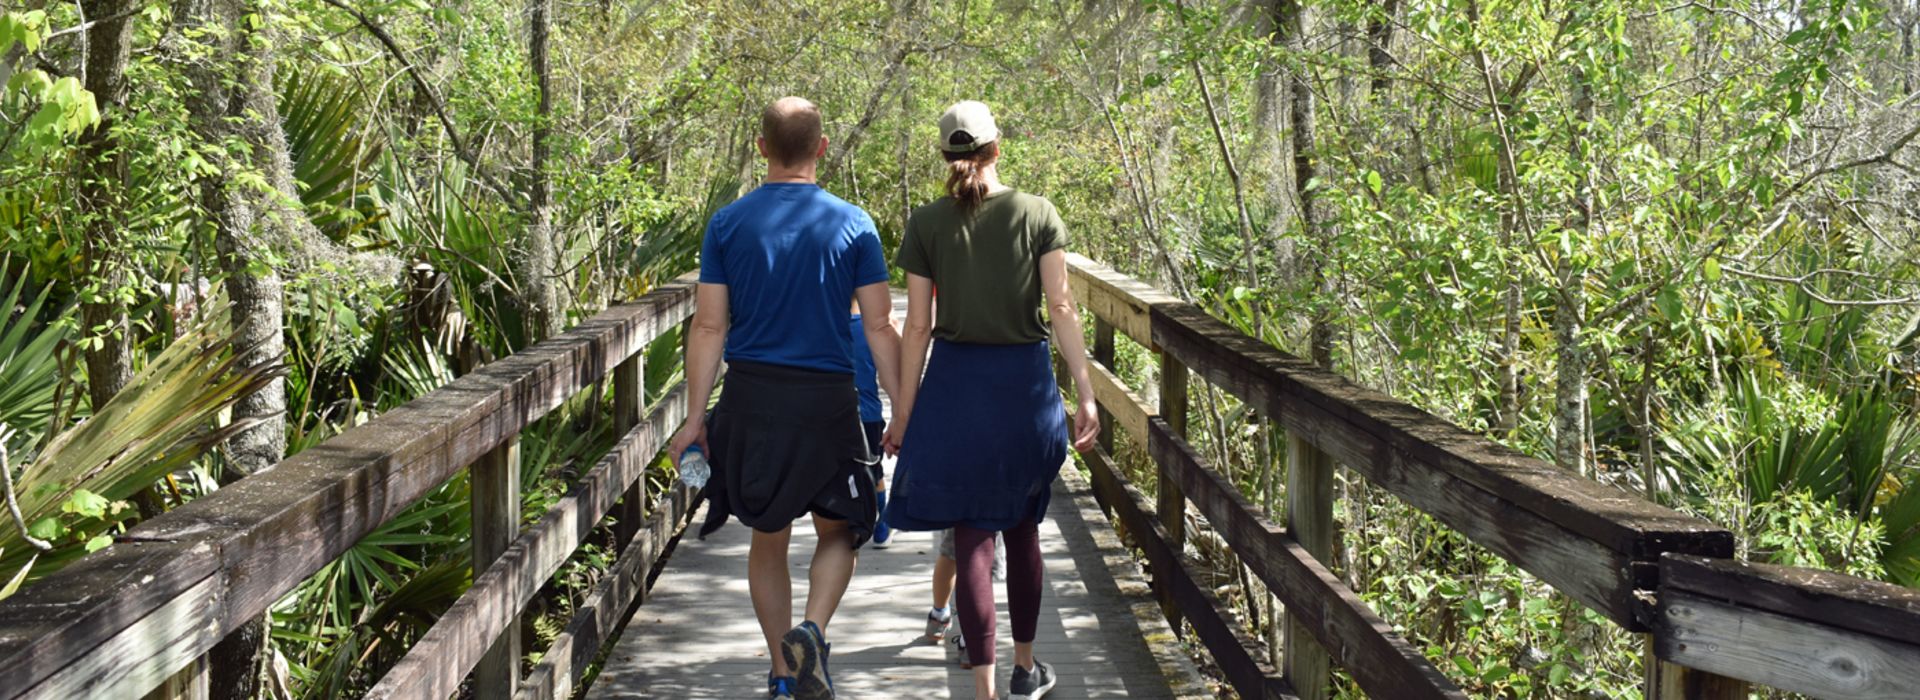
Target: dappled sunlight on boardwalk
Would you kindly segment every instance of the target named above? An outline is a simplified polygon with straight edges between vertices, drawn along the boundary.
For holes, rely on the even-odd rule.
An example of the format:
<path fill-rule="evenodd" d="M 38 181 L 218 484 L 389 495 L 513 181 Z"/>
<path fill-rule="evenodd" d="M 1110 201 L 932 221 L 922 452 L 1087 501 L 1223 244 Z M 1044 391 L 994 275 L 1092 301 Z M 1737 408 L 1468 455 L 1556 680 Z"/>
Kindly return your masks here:
<path fill-rule="evenodd" d="M 597 699 L 655 698 L 732 700 L 765 697 L 766 651 L 753 617 L 744 574 L 750 532 L 736 521 L 702 542 L 690 535 L 681 542 L 643 607 L 637 611 L 588 696 Z M 1047 698 L 1178 698 L 1146 640 L 1150 636 L 1164 637 L 1165 625 L 1143 632 L 1134 607 L 1154 605 L 1138 588 L 1124 594 L 1081 508 L 1091 506 L 1089 496 L 1075 497 L 1077 478 L 1059 482 L 1049 518 L 1042 526 L 1042 548 L 1049 573 L 1036 653 L 1060 672 L 1061 683 Z M 971 672 L 960 669 L 951 644 L 934 645 L 923 637 L 934 554 L 931 533 L 898 533 L 889 549 L 864 548 L 850 591 L 827 631 L 834 648 L 831 663 L 840 697 L 858 700 L 889 698 L 971 698 Z M 797 614 L 804 605 L 807 567 L 814 540 L 810 525 L 796 525 L 791 560 Z M 1000 683 L 1011 670 L 1012 650 L 1003 590 L 995 584 L 1000 603 Z M 1178 676 L 1192 673 L 1182 659 L 1165 659 Z M 1177 684 L 1190 688 L 1191 676 Z"/>

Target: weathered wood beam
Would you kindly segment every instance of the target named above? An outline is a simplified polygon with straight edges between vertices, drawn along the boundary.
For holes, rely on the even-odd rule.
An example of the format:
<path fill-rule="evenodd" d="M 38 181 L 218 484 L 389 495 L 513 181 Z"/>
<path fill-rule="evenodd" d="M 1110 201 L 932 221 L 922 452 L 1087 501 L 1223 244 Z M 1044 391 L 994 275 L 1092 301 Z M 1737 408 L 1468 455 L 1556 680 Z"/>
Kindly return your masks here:
<path fill-rule="evenodd" d="M 199 622 L 215 633 L 182 638 L 179 645 L 146 649 L 124 663 L 143 668 L 159 658 L 172 665 L 146 687 L 131 689 L 126 695 L 141 695 L 242 623 L 259 615 L 288 591 L 468 464 L 606 373 L 692 313 L 693 283 L 689 278 L 660 288 L 635 303 L 613 307 L 571 330 L 465 376 L 444 387 L 284 461 L 279 466 L 139 525 L 114 545 L 36 583 L 0 605 L 0 699 L 27 696 L 58 672 L 167 606 L 198 607 L 206 612 Z M 209 574 L 219 578 L 213 586 L 198 586 Z M 142 556 L 166 548 L 177 556 Z"/>
<path fill-rule="evenodd" d="M 1124 334 L 1151 350 L 1159 350 L 1153 339 L 1150 312 L 1155 305 L 1183 303 L 1177 298 L 1080 255 L 1067 253 L 1072 292 L 1077 301 Z"/>
<path fill-rule="evenodd" d="M 1148 421 L 1150 414 L 1144 401 L 1106 367 L 1098 362 L 1091 362 L 1089 366 L 1089 373 L 1096 400 L 1105 416 L 1125 430 L 1127 441 L 1144 451 L 1147 447 Z M 1111 439 L 1111 435 L 1103 428 L 1103 439 Z"/>
<path fill-rule="evenodd" d="M 590 536 L 604 514 L 612 508 L 630 484 L 641 477 L 685 416 L 684 385 L 665 396 L 649 418 L 630 432 L 534 525 L 519 537 L 471 586 L 365 697 L 369 700 L 393 699 L 440 700 L 454 694 L 491 645 L 511 624 L 530 600 Z"/>
<path fill-rule="evenodd" d="M 1286 531 L 1266 520 L 1233 484 L 1207 464 L 1188 442 L 1173 434 L 1162 420 L 1154 419 L 1151 430 L 1152 456 L 1180 482 L 1189 499 L 1246 565 L 1286 604 L 1290 614 L 1326 649 L 1338 650 L 1338 662 L 1370 696 L 1385 698 L 1466 698 L 1465 694 L 1372 610 L 1318 559 Z"/>
<path fill-rule="evenodd" d="M 1655 651 L 1661 659 L 1723 676 L 1748 680 L 1784 690 L 1832 700 L 1912 700 L 1920 690 L 1920 646 L 1841 629 L 1811 621 L 1726 602 L 1713 595 L 1677 590 L 1661 591 L 1654 634 Z"/>
<path fill-rule="evenodd" d="M 1629 629 L 1645 632 L 1634 590 L 1652 588 L 1657 571 L 1651 564 L 1664 552 L 1673 551 L 1724 557 L 1732 554 L 1732 534 L 1708 522 L 1667 509 L 1620 490 L 1588 480 L 1502 446 L 1388 396 L 1361 387 L 1241 333 L 1189 304 L 1154 307 L 1154 331 L 1157 344 L 1214 384 L 1234 394 L 1341 463 Z"/>

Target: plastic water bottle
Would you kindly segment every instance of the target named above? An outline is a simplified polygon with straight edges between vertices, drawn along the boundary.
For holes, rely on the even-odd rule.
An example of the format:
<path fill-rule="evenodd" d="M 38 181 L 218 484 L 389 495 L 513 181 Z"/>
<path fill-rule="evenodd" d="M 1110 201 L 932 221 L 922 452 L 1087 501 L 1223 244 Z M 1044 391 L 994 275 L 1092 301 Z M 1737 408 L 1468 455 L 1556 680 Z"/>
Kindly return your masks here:
<path fill-rule="evenodd" d="M 711 467 L 701 448 L 696 445 L 688 448 L 680 457 L 678 468 L 680 480 L 691 489 L 698 490 L 706 484 L 711 475 Z"/>

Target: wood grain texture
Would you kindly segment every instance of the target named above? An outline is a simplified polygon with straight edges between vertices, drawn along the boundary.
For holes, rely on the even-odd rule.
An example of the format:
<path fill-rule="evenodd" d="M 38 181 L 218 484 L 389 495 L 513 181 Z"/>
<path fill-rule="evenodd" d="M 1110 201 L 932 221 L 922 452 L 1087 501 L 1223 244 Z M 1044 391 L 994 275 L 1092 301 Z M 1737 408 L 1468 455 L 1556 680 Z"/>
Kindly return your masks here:
<path fill-rule="evenodd" d="M 1191 445 L 1173 434 L 1162 421 L 1153 421 L 1151 454 L 1181 482 L 1190 501 L 1241 559 L 1287 606 L 1289 613 L 1321 648 L 1339 650 L 1338 662 L 1370 696 L 1385 698 L 1466 698 L 1460 690 L 1373 611 L 1301 543 L 1268 520 L 1226 478 L 1210 467 Z"/>
<path fill-rule="evenodd" d="M 565 333 L 472 372 L 435 391 L 282 462 L 279 466 L 141 524 L 114 546 L 81 560 L 0 604 L 0 698 L 21 697 L 83 651 L 98 647 L 163 606 L 206 605 L 206 621 L 217 632 L 203 645 L 198 636 L 180 640 L 197 656 L 241 623 L 253 619 L 292 588 L 475 459 L 592 382 L 692 313 L 694 284 L 688 279 L 661 287 L 635 303 L 613 307 Z M 127 541 L 171 545 L 212 557 L 127 557 L 116 553 Z M 220 577 L 218 598 L 194 598 L 194 588 L 210 570 Z M 108 586 L 88 578 L 97 576 L 140 584 Z M 180 649 L 148 649 L 155 659 Z"/>
<path fill-rule="evenodd" d="M 520 534 L 521 474 L 519 440 L 516 436 L 483 456 L 470 470 L 470 515 L 472 563 L 475 579 L 503 554 Z M 505 700 L 513 695 L 519 681 L 521 647 L 519 615 L 511 615 L 500 634 L 493 638 L 475 672 L 471 687 L 476 700 Z"/>
<path fill-rule="evenodd" d="M 1910 700 L 1920 693 L 1920 646 L 1842 630 L 1815 622 L 1724 602 L 1715 597 L 1671 589 L 1661 593 L 1654 636 L 1656 654 L 1667 661 L 1729 677 L 1750 680 L 1776 688 L 1834 700 Z"/>
<path fill-rule="evenodd" d="M 1117 272 L 1111 268 L 1074 253 L 1067 253 L 1070 278 L 1070 287 L 1077 301 L 1100 318 L 1106 320 L 1122 333 L 1151 350 L 1158 350 L 1153 338 L 1150 311 L 1156 305 L 1181 303 L 1178 299 L 1149 285 Z"/>
<path fill-rule="evenodd" d="M 1288 436 L 1287 506 L 1286 517 L 1287 531 L 1306 553 L 1322 564 L 1332 561 L 1335 529 L 1332 515 L 1334 466 L 1328 455 L 1303 436 L 1296 433 Z M 1325 700 L 1331 691 L 1330 655 L 1318 640 L 1322 635 L 1306 617 L 1312 607 L 1323 601 L 1288 602 L 1284 632 L 1284 668 L 1286 677 L 1304 700 Z M 1197 468 L 1204 463 L 1196 459 L 1183 465 Z M 1363 664 L 1344 665 L 1355 669 Z M 1396 688 L 1395 693 L 1406 691 Z"/>
<path fill-rule="evenodd" d="M 365 696 L 369 700 L 391 699 L 438 700 L 454 693 L 488 648 L 518 616 L 523 607 L 588 538 L 603 514 L 610 510 L 631 483 L 640 478 L 685 416 L 684 385 L 667 394 L 649 418 L 630 432 L 536 523 L 517 539 L 434 624 Z"/>
<path fill-rule="evenodd" d="M 1838 629 L 1879 636 L 1920 647 L 1920 590 L 1827 571 L 1675 554 L 1668 554 L 1661 561 L 1661 591 L 1675 590 L 1690 591 L 1744 606 L 1809 620 Z"/>
<path fill-rule="evenodd" d="M 1146 439 L 1149 413 L 1144 401 L 1106 367 L 1098 362 L 1090 362 L 1089 373 L 1096 400 L 1101 408 L 1103 416 L 1110 417 L 1111 422 L 1124 429 L 1129 442 L 1142 450 L 1146 449 Z M 1103 440 L 1111 440 L 1110 431 L 1103 429 Z"/>

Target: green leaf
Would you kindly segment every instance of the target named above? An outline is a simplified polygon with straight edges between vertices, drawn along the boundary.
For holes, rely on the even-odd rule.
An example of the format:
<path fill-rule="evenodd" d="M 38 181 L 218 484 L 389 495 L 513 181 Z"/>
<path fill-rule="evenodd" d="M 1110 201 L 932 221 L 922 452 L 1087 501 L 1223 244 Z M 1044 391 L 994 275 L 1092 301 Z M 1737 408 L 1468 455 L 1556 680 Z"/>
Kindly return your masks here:
<path fill-rule="evenodd" d="M 14 594 L 19 589 L 26 579 L 27 575 L 32 571 L 34 564 L 37 560 L 38 554 L 28 559 L 4 586 L 0 586 L 0 600 L 4 600 Z"/>
<path fill-rule="evenodd" d="M 60 511 L 95 518 L 104 518 L 110 505 L 110 500 L 83 488 L 76 491 L 62 504 Z"/>
<path fill-rule="evenodd" d="M 1664 289 L 1657 294 L 1655 298 L 1656 305 L 1664 317 L 1670 321 L 1677 322 L 1681 320 L 1683 308 L 1681 300 L 1677 291 L 1670 287 Z"/>
<path fill-rule="evenodd" d="M 111 535 L 105 534 L 101 534 L 92 538 L 86 543 L 84 548 L 87 553 L 99 551 L 108 547 L 113 543 L 113 539 Z"/>
<path fill-rule="evenodd" d="M 28 534 L 38 539 L 51 541 L 59 539 L 67 533 L 67 527 L 54 517 L 47 517 L 36 521 L 29 526 Z"/>
<path fill-rule="evenodd" d="M 1382 179 L 1380 175 L 1377 171 L 1369 170 L 1366 174 L 1366 181 L 1368 186 L 1374 193 L 1379 194 L 1382 190 Z"/>
<path fill-rule="evenodd" d="M 1720 280 L 1721 276 L 1721 270 L 1719 265 L 1716 260 L 1709 258 L 1704 261 L 1702 270 L 1704 278 L 1710 282 L 1716 282 Z"/>

